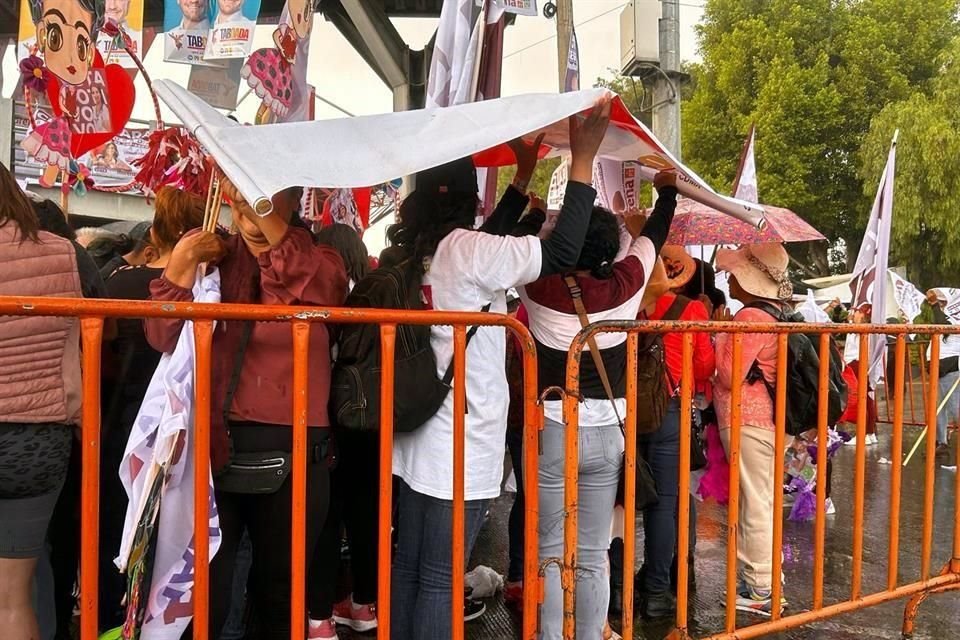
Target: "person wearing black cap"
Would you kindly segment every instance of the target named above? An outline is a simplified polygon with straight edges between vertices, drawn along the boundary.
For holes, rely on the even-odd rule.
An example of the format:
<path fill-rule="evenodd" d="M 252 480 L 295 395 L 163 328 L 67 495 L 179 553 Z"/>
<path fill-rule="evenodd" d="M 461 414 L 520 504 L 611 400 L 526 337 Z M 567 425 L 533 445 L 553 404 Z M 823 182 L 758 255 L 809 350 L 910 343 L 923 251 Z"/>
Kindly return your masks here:
<path fill-rule="evenodd" d="M 151 222 L 146 221 L 136 224 L 129 233 L 123 236 L 127 241 L 124 246 L 129 249 L 122 255 L 117 255 L 108 260 L 100 270 L 101 276 L 106 280 L 118 270 L 123 267 L 144 265 L 155 261 L 158 257 L 158 252 L 151 240 Z"/>
<path fill-rule="evenodd" d="M 419 174 L 415 191 L 401 205 L 398 223 L 387 232 L 391 243 L 401 247 L 424 271 L 421 295 L 427 307 L 438 310 L 506 312 L 506 290 L 576 267 L 596 193 L 591 185 L 593 162 L 608 126 L 611 102 L 604 97 L 586 118 L 572 117 L 570 123 L 571 170 L 564 201 L 556 226 L 549 239 L 473 231 L 477 207 L 476 172 L 469 157 Z M 432 640 L 451 636 L 453 424 L 453 394 L 449 394 L 438 413 L 415 431 L 394 435 L 393 470 L 400 480 L 397 501 L 399 513 L 398 544 L 393 570 L 391 637 L 400 640 Z M 466 378 L 465 553 L 468 558 L 481 526 L 488 501 L 500 494 L 508 402 L 508 387 L 504 368 L 506 335 L 502 328 L 480 327 L 468 345 Z M 434 325 L 431 340 L 440 376 L 454 358 L 453 329 Z"/>

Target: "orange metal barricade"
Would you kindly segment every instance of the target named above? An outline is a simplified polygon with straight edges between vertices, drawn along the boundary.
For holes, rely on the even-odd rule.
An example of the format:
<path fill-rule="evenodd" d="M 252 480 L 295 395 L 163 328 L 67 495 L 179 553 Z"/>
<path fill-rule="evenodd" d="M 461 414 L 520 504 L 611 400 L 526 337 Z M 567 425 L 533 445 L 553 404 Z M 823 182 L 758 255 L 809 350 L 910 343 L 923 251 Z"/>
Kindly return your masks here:
<path fill-rule="evenodd" d="M 454 325 L 454 507 L 452 547 L 453 639 L 464 638 L 462 601 L 464 566 L 464 478 L 466 327 L 472 325 L 502 326 L 522 339 L 524 375 L 524 581 L 522 639 L 532 640 L 538 633 L 538 608 L 543 599 L 542 569 L 549 563 L 559 564 L 564 595 L 564 638 L 575 638 L 579 362 L 588 337 L 600 332 L 628 333 L 625 477 L 625 522 L 633 523 L 636 472 L 637 366 L 638 333 L 678 331 L 683 333 L 683 374 L 680 381 L 681 408 L 689 408 L 693 399 L 693 338 L 699 333 L 733 333 L 734 364 L 727 533 L 727 607 L 724 628 L 709 636 L 709 640 L 747 639 L 786 630 L 892 600 L 908 598 L 902 632 L 910 635 L 919 606 L 929 595 L 960 588 L 960 473 L 955 481 L 953 555 L 937 576 L 931 573 L 934 505 L 934 437 L 927 438 L 919 578 L 906 584 L 898 583 L 901 466 L 891 465 L 890 532 L 885 590 L 863 594 L 863 545 L 866 403 L 860 402 L 857 419 L 850 598 L 828 604 L 824 602 L 825 495 L 826 449 L 818 446 L 813 599 L 812 610 L 781 616 L 776 606 L 770 621 L 738 629 L 735 607 L 739 483 L 739 450 L 742 410 L 739 398 L 745 376 L 740 363 L 744 333 L 777 333 L 778 373 L 775 398 L 775 450 L 784 450 L 785 434 L 787 336 L 794 332 L 820 332 L 819 351 L 825 357 L 833 333 L 896 335 L 894 384 L 892 390 L 892 458 L 897 461 L 902 454 L 908 345 L 907 332 L 933 337 L 960 332 L 960 328 L 916 326 L 750 324 L 734 323 L 609 322 L 593 324 L 580 332 L 570 349 L 564 402 L 566 426 L 564 557 L 538 562 L 538 454 L 543 415 L 538 403 L 535 347 L 529 332 L 514 319 L 496 314 L 268 306 L 0 297 L 0 315 L 47 315 L 80 317 L 83 353 L 82 471 L 80 640 L 95 640 L 97 633 L 97 586 L 100 426 L 100 352 L 105 318 L 176 317 L 193 321 L 196 342 L 195 554 L 194 639 L 207 639 L 209 618 L 209 534 L 207 526 L 212 346 L 215 321 L 248 320 L 290 323 L 293 340 L 293 430 L 291 594 L 291 639 L 305 638 L 305 536 L 308 346 L 311 322 L 379 324 L 384 368 L 381 396 L 379 539 L 378 638 L 390 638 L 393 357 L 397 324 Z M 689 545 L 690 410 L 681 410 L 678 558 L 686 558 Z M 677 618 L 673 638 L 689 638 L 688 564 L 679 561 Z M 782 493 L 774 490 L 773 537 L 773 576 L 782 572 Z M 623 637 L 633 638 L 633 574 L 624 578 Z M 938 401 L 938 385 L 929 383 L 924 390 L 925 423 L 934 429 Z M 825 368 L 820 370 L 821 390 L 817 437 L 823 442 L 827 428 Z M 868 340 L 860 339 L 859 391 L 862 398 L 867 386 Z M 939 343 L 934 339 L 925 380 L 938 380 Z M 636 550 L 632 535 L 624 540 L 624 571 L 632 571 Z M 775 456 L 774 476 L 778 483 L 783 474 L 783 456 Z M 783 586 L 774 579 L 772 598 L 778 603 Z"/>
<path fill-rule="evenodd" d="M 274 306 L 241 304 L 210 304 L 11 297 L 0 297 L 0 315 L 32 315 L 78 317 L 81 321 L 83 358 L 82 469 L 80 589 L 80 640 L 96 640 L 98 628 L 98 534 L 100 426 L 100 359 L 104 322 L 108 318 L 178 318 L 192 321 L 196 342 L 194 499 L 195 503 L 195 570 L 193 639 L 208 639 L 209 609 L 209 535 L 208 526 L 211 368 L 214 322 L 240 320 L 290 323 L 293 339 L 293 381 L 292 470 L 291 639 L 302 640 L 306 637 L 305 591 L 307 562 L 305 555 L 306 521 L 306 484 L 308 343 L 311 323 L 374 323 L 380 326 L 383 369 L 381 392 L 378 622 L 378 639 L 390 638 L 391 528 L 394 360 L 393 356 L 397 324 L 454 325 L 454 494 L 452 550 L 453 639 L 464 639 L 464 479 L 466 327 L 471 325 L 502 326 L 521 339 L 524 374 L 524 443 L 523 474 L 526 497 L 524 517 L 524 581 L 522 637 L 535 638 L 538 606 L 542 598 L 542 586 L 538 576 L 538 456 L 542 414 L 537 402 L 536 350 L 528 330 L 515 319 L 500 314 Z"/>
<path fill-rule="evenodd" d="M 587 341 L 598 333 L 625 332 L 628 336 L 628 371 L 631 378 L 637 373 L 635 352 L 638 333 L 683 332 L 681 388 L 677 557 L 682 559 L 688 556 L 690 445 L 690 409 L 693 392 L 693 335 L 704 332 L 732 334 L 732 389 L 729 461 L 730 467 L 727 531 L 726 614 L 724 629 L 707 636 L 707 640 L 745 640 L 806 625 L 844 613 L 908 597 L 901 633 L 909 638 L 920 603 L 931 594 L 960 589 L 960 473 L 956 476 L 952 555 L 937 576 L 931 576 L 934 504 L 934 458 L 938 387 L 933 383 L 925 388 L 925 422 L 931 433 L 926 442 L 923 527 L 920 549 L 920 574 L 914 582 L 898 584 L 900 490 L 904 416 L 905 371 L 907 364 L 907 333 L 916 333 L 934 338 L 927 380 L 938 380 L 939 336 L 960 333 L 960 327 L 933 326 L 773 324 L 615 321 L 594 323 L 580 332 L 571 346 L 567 363 L 565 398 L 566 457 L 564 551 L 562 569 L 564 596 L 564 640 L 575 639 L 575 585 L 577 530 L 577 443 L 580 360 Z M 862 594 L 866 402 L 859 402 L 856 430 L 853 549 L 850 598 L 829 604 L 824 602 L 826 513 L 826 447 L 817 447 L 816 512 L 814 530 L 812 609 L 783 616 L 775 605 L 769 621 L 737 628 L 736 608 L 738 507 L 740 478 L 739 462 L 742 419 L 741 394 L 745 374 L 742 370 L 743 335 L 750 333 L 777 334 L 777 378 L 775 398 L 775 451 L 785 451 L 787 337 L 796 332 L 820 334 L 819 349 L 821 362 L 817 434 L 818 442 L 826 442 L 829 351 L 832 333 L 855 333 L 860 337 L 859 397 L 866 393 L 869 334 L 896 335 L 893 398 L 890 527 L 886 589 L 866 595 Z M 625 522 L 633 523 L 636 457 L 636 418 L 635 381 L 628 379 L 625 447 Z M 773 576 L 781 576 L 783 543 L 782 491 L 783 455 L 774 456 Z M 625 539 L 622 635 L 628 640 L 634 637 L 632 590 L 635 544 Z M 680 640 L 689 639 L 687 562 L 678 564 L 676 625 L 669 638 Z M 779 603 L 783 588 L 779 579 L 773 579 L 771 600 Z"/>

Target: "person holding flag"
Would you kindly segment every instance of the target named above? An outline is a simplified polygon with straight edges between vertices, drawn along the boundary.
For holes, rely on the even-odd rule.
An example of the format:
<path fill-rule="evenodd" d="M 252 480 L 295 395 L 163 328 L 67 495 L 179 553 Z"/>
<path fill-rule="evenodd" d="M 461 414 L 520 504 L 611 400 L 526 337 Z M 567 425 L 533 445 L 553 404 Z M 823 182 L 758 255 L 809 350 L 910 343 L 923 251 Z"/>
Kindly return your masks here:
<path fill-rule="evenodd" d="M 939 370 L 939 401 L 937 419 L 937 438 L 936 459 L 942 463 L 949 462 L 951 453 L 948 443 L 949 436 L 948 431 L 950 424 L 960 420 L 960 370 L 960 333 L 940 337 Z M 933 308 L 937 324 L 957 324 L 960 318 L 949 314 L 952 305 L 960 301 L 960 289 L 946 289 L 940 288 L 927 291 L 927 301 Z"/>

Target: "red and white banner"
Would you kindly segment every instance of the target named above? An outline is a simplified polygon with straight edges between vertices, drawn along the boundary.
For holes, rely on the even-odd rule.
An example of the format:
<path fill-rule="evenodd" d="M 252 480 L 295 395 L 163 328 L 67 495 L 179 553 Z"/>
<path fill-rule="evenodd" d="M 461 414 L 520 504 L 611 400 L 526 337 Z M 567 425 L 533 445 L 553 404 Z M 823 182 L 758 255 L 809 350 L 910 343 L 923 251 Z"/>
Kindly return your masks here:
<path fill-rule="evenodd" d="M 885 312 L 886 290 L 889 248 L 891 225 L 893 210 L 893 190 L 894 184 L 897 134 L 895 133 L 888 155 L 888 159 L 879 185 L 865 234 L 855 266 L 850 284 L 852 295 L 852 305 L 855 309 L 867 304 L 872 305 L 871 323 L 882 324 L 886 321 Z M 871 336 L 870 347 L 871 359 L 869 368 L 871 381 L 875 384 L 884 378 L 884 369 L 883 365 L 886 341 L 884 336 Z"/>
<path fill-rule="evenodd" d="M 337 188 L 377 185 L 471 155 L 477 167 L 513 166 L 515 157 L 507 142 L 521 136 L 532 139 L 543 132 L 543 156 L 561 157 L 569 154 L 569 117 L 587 113 L 601 98 L 613 99 L 610 123 L 598 153 L 599 158 L 638 162 L 643 180 L 651 181 L 658 170 L 675 170 L 679 193 L 757 227 L 765 224 L 762 207 L 717 194 L 694 172 L 679 162 L 643 124 L 635 119 L 620 99 L 602 88 L 562 94 L 530 94 L 464 104 L 442 109 L 428 109 L 350 118 L 244 127 L 229 119 L 175 83 L 158 79 L 154 84 L 158 95 L 197 137 L 244 196 L 264 215 L 270 210 L 270 196 L 290 186 Z M 338 154 L 325 154 L 323 148 L 338 148 Z M 356 144 L 357 140 L 376 140 L 378 144 Z M 318 139 L 328 142 L 320 147 L 315 143 Z"/>

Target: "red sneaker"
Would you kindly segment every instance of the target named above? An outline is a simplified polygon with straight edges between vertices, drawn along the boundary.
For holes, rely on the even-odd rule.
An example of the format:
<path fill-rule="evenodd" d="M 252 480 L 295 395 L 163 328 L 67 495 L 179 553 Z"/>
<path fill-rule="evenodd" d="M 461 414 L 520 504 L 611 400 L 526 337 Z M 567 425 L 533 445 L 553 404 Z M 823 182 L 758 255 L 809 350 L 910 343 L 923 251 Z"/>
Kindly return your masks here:
<path fill-rule="evenodd" d="M 337 624 L 345 625 L 358 632 L 366 632 L 376 629 L 378 625 L 376 613 L 376 604 L 370 604 L 358 605 L 352 602 L 352 596 L 334 605 L 333 614 L 333 618 Z"/>
<path fill-rule="evenodd" d="M 308 631 L 307 640 L 339 640 L 333 618 L 318 621 L 310 620 L 308 624 Z"/>
<path fill-rule="evenodd" d="M 518 611 L 522 611 L 523 599 L 523 581 L 517 581 L 515 582 L 506 582 L 504 589 L 504 601 L 506 605 L 512 607 Z"/>

